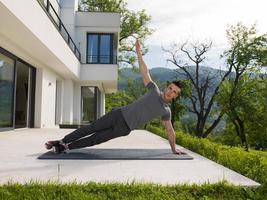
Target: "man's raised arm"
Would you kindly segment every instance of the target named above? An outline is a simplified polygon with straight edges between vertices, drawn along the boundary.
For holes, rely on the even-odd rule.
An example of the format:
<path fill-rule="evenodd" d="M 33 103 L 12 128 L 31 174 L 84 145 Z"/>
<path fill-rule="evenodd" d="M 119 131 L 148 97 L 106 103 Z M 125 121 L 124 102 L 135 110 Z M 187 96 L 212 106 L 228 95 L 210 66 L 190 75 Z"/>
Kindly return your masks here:
<path fill-rule="evenodd" d="M 136 39 L 136 44 L 135 44 L 137 56 L 138 58 L 139 67 L 143 80 L 145 86 L 147 86 L 147 84 L 151 81 L 153 80 L 151 78 L 149 72 L 145 63 L 143 60 L 142 54 L 141 51 L 141 46 L 139 41 L 137 40 Z"/>

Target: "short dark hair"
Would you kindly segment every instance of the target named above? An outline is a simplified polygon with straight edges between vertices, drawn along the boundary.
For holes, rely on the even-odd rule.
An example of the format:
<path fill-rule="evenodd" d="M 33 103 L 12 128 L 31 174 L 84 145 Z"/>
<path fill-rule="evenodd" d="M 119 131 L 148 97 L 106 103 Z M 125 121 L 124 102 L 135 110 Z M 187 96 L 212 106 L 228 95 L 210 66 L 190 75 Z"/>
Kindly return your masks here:
<path fill-rule="evenodd" d="M 171 81 L 173 82 L 170 82 L 174 84 L 182 90 L 183 86 L 182 87 L 182 82 L 180 81 Z"/>

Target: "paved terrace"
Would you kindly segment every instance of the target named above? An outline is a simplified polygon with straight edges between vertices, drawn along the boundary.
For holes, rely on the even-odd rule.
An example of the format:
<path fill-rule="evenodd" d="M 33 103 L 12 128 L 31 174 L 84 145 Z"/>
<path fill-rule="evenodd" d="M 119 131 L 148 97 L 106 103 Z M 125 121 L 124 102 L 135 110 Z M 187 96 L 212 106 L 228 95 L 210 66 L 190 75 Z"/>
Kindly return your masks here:
<path fill-rule="evenodd" d="M 100 182 L 149 182 L 163 184 L 178 184 L 182 183 L 197 184 L 201 184 L 205 182 L 215 183 L 224 179 L 235 185 L 254 186 L 258 186 L 258 183 L 216 163 L 201 156 L 178 145 L 177 148 L 187 153 L 195 159 L 191 160 L 40 160 L 36 158 L 45 152 L 44 144 L 47 140 L 60 139 L 66 134 L 72 131 L 71 129 L 22 129 L 12 131 L 0 132 L 0 185 L 9 181 L 14 181 L 23 183 L 31 180 L 68 182 L 72 181 L 83 182 L 93 181 Z M 131 132 L 130 136 L 118 138 L 93 147 L 95 148 L 143 148 L 160 149 L 169 148 L 168 141 L 145 130 L 137 130 Z"/>

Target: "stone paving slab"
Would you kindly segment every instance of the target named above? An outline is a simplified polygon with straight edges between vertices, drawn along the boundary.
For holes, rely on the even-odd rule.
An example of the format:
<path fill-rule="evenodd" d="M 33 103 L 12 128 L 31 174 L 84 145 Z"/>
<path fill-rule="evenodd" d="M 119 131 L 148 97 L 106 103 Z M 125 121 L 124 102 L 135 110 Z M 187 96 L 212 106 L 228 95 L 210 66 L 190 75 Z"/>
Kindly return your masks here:
<path fill-rule="evenodd" d="M 18 129 L 13 131 L 0 132 L 0 184 L 12 181 L 24 183 L 32 180 L 68 182 L 73 181 L 84 183 L 89 181 L 102 182 L 118 182 L 122 183 L 131 182 L 150 182 L 158 184 L 181 184 L 185 183 L 192 184 L 215 183 L 219 181 L 226 180 L 235 185 L 252 186 L 259 186 L 260 184 L 250 179 L 199 155 L 178 145 L 176 147 L 194 158 L 193 160 L 41 160 L 36 158 L 46 152 L 43 144 L 48 140 L 60 139 L 66 134 L 73 130 L 67 129 Z M 107 149 L 112 148 L 116 149 L 120 148 L 129 149 L 170 149 L 168 141 L 145 130 L 134 130 L 129 136 L 114 139 L 108 142 L 92 147 Z"/>

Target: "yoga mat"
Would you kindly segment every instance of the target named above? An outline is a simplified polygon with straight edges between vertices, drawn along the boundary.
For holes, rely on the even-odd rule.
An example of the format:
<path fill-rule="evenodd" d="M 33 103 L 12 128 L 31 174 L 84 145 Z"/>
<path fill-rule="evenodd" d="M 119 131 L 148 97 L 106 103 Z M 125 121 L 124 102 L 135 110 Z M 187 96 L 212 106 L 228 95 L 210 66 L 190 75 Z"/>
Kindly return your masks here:
<path fill-rule="evenodd" d="M 71 159 L 92 160 L 191 160 L 194 158 L 187 154 L 179 155 L 173 154 L 170 149 L 112 149 L 90 148 L 85 148 L 83 149 L 71 150 L 67 153 L 65 153 L 57 154 L 52 151 L 49 151 L 39 156 L 38 159 Z"/>

